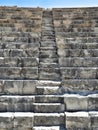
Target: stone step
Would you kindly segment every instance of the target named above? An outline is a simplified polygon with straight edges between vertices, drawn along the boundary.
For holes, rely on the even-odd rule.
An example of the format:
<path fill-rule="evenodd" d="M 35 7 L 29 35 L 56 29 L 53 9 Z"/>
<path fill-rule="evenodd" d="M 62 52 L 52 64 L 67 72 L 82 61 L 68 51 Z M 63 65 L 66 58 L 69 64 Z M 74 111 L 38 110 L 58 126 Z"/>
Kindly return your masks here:
<path fill-rule="evenodd" d="M 21 42 L 28 43 L 30 40 L 30 43 L 35 42 L 39 42 L 39 38 L 37 37 L 33 37 L 35 38 L 31 37 L 33 38 L 25 37 L 15 37 L 13 36 L 9 37 L 5 36 L 1 36 L 0 38 L 0 42 Z"/>
<path fill-rule="evenodd" d="M 25 43 L 11 42 L 1 42 L 0 45 L 0 49 L 17 49 L 15 50 L 20 49 L 32 49 L 33 50 L 35 48 L 39 48 L 40 46 L 41 45 L 37 42 L 38 43 L 34 42 L 36 43 Z"/>
<path fill-rule="evenodd" d="M 77 32 L 59 32 L 61 33 L 57 32 L 56 31 L 56 35 L 65 36 L 63 37 L 69 38 L 80 37 L 78 38 L 85 37 L 89 37 L 93 38 L 96 37 L 97 38 L 98 37 L 98 33 L 90 32 L 82 32 L 84 33 L 80 32 L 75 33 Z"/>
<path fill-rule="evenodd" d="M 38 38 L 40 36 L 36 33 L 30 32 L 19 32 L 18 30 L 16 31 L 12 31 L 14 32 L 9 31 L 5 32 L 7 31 L 1 31 L 1 36 L 10 37 L 23 37 L 26 38 L 24 37 L 28 38 L 26 37 L 31 38 Z"/>
<path fill-rule="evenodd" d="M 59 38 L 64 40 L 65 43 L 70 43 L 74 42 L 77 43 L 98 43 L 98 38 L 96 36 L 95 38 L 91 37 L 81 37 L 83 38 L 79 37 L 73 37 L 75 38 L 70 37 L 70 38 L 61 37 L 60 36 L 58 38 L 57 34 L 56 37 L 58 40 Z"/>
<path fill-rule="evenodd" d="M 40 45 L 41 43 L 41 47 L 56 47 L 55 40 L 54 42 L 52 41 L 41 41 Z"/>
<path fill-rule="evenodd" d="M 17 129 L 22 129 L 23 130 L 32 129 L 33 125 L 34 113 L 26 112 L 6 112 L 4 113 L 0 113 L 0 129 L 5 130 L 10 129 L 8 130 Z"/>
<path fill-rule="evenodd" d="M 49 64 L 54 63 L 58 63 L 58 61 L 57 57 L 53 58 L 39 58 L 40 63 L 51 63 Z"/>
<path fill-rule="evenodd" d="M 39 67 L 40 68 L 58 68 L 60 66 L 56 63 L 44 63 L 40 62 Z"/>
<path fill-rule="evenodd" d="M 46 86 L 48 87 L 42 86 L 37 86 L 37 94 L 40 95 L 55 95 L 59 94 L 59 91 L 60 87 L 58 86 L 54 86 L 56 87 L 52 86 L 51 87 L 49 86 L 50 87 Z"/>
<path fill-rule="evenodd" d="M 56 69 L 52 68 L 40 68 L 39 71 L 39 79 L 42 80 L 56 80 L 57 81 L 58 80 L 59 82 L 60 78 L 60 72 L 59 68 L 54 68 Z"/>
<path fill-rule="evenodd" d="M 77 94 L 66 94 L 62 95 L 64 96 L 64 101 L 66 108 L 65 107 L 66 111 L 76 112 L 77 110 L 77 112 L 80 111 L 98 111 L 98 103 L 97 105 L 98 98 L 98 94 L 90 94 L 86 96 L 81 95 Z"/>
<path fill-rule="evenodd" d="M 64 43 L 63 41 L 62 43 L 59 41 L 57 41 L 57 48 L 60 49 L 97 49 L 98 47 L 98 43 L 94 42 L 96 43 L 84 43 L 70 42 L 65 43 L 67 42 Z"/>
<path fill-rule="evenodd" d="M 98 83 L 97 79 L 71 79 L 69 80 L 62 80 L 61 94 L 62 93 L 74 93 L 78 94 L 87 95 L 91 93 L 98 93 L 98 87 L 97 89 Z"/>
<path fill-rule="evenodd" d="M 23 95 L 21 96 L 26 95 L 36 95 L 37 94 L 37 90 L 38 82 L 37 80 L 7 80 L 9 79 L 6 80 L 2 79 L 4 80 L 0 80 L 0 95 Z"/>
<path fill-rule="evenodd" d="M 49 36 L 53 35 L 54 37 L 55 32 L 53 31 L 43 31 L 41 32 L 42 36 L 44 36 L 47 35 L 45 36 L 51 35 Z"/>
<path fill-rule="evenodd" d="M 40 50 L 40 52 L 39 57 L 42 58 L 57 58 L 57 52 L 54 50 Z"/>
<path fill-rule="evenodd" d="M 22 79 L 20 80 L 25 79 L 38 79 L 38 67 L 22 67 L 24 68 L 18 67 L 0 67 L 0 79 Z"/>
<path fill-rule="evenodd" d="M 59 95 L 35 95 L 35 103 L 64 103 L 64 97 Z"/>
<path fill-rule="evenodd" d="M 33 96 L 14 96 L 16 95 L 12 96 L 8 96 L 4 95 L 6 96 L 0 96 L 0 112 L 34 112 L 35 109 L 34 108 L 35 97 Z"/>
<path fill-rule="evenodd" d="M 58 49 L 58 53 L 59 57 L 98 57 L 98 49 Z"/>
<path fill-rule="evenodd" d="M 90 112 L 73 112 L 75 113 L 69 112 L 65 112 L 66 120 L 65 124 L 66 122 L 66 129 L 71 130 L 73 128 L 75 130 L 79 129 L 82 130 L 84 129 L 89 130 L 91 129 L 94 130 L 98 129 L 98 122 L 97 124 L 98 120 L 98 111 L 94 111 Z"/>
<path fill-rule="evenodd" d="M 48 113 L 35 113 L 34 116 L 34 126 L 60 126 L 65 124 L 65 117 L 63 113 L 50 113 L 52 114 Z"/>
<path fill-rule="evenodd" d="M 40 48 L 40 51 L 56 51 L 56 46 L 49 47 L 45 46 L 43 47 L 42 45 Z"/>
<path fill-rule="evenodd" d="M 74 57 L 70 58 L 72 57 L 67 58 L 69 57 L 63 58 L 64 57 L 60 58 L 59 59 L 59 65 L 62 67 L 98 67 L 97 62 L 98 64 L 98 57 L 83 57 L 85 58 L 81 57 Z"/>
<path fill-rule="evenodd" d="M 66 80 L 71 79 L 97 79 L 98 78 L 97 74 L 98 76 L 97 71 L 98 73 L 98 68 L 96 67 L 62 67 L 61 69 L 60 67 L 62 78 L 62 79 Z"/>
<path fill-rule="evenodd" d="M 27 57 L 0 57 L 0 67 L 37 67 L 39 62 L 39 58 Z M 55 67 L 55 66 L 54 65 L 54 67 Z"/>
<path fill-rule="evenodd" d="M 33 103 L 34 112 L 37 113 L 58 113 L 66 111 L 65 110 L 65 105 L 60 103 Z"/>
<path fill-rule="evenodd" d="M 65 130 L 65 127 L 63 126 L 40 126 L 36 127 L 33 127 L 33 130 Z"/>
<path fill-rule="evenodd" d="M 25 50 L 21 49 L 0 49 L 0 57 L 39 57 L 39 48 L 37 47 L 38 48 L 28 49 L 23 49 Z"/>

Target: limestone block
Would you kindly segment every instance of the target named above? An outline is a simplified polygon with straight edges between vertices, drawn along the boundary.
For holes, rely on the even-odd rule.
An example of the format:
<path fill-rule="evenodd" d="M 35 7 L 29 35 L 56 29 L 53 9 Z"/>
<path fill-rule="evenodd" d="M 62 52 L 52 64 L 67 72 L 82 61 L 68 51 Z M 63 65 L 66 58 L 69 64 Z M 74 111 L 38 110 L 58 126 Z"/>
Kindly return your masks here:
<path fill-rule="evenodd" d="M 23 94 L 28 95 L 29 94 L 30 95 L 38 93 L 37 92 L 37 89 L 36 91 L 37 87 L 37 83 L 38 85 L 37 81 L 32 80 L 34 81 L 29 80 L 25 81 L 24 79 L 23 84 L 23 91 L 22 89 Z"/>
<path fill-rule="evenodd" d="M 58 96 L 50 95 L 47 96 L 47 95 L 42 96 L 44 95 L 40 96 L 35 96 L 35 102 L 38 103 L 64 103 L 64 100 L 62 96 Z"/>
<path fill-rule="evenodd" d="M 1 69 L 0 67 L 0 78 L 3 79 L 19 79 L 20 78 L 20 74 L 21 68 L 13 67 L 12 69 L 11 67 L 7 68 L 2 67 Z"/>
<path fill-rule="evenodd" d="M 46 114 L 42 113 L 38 113 L 40 114 L 34 114 L 34 125 L 39 126 L 51 126 L 64 125 L 64 115 L 59 115 L 61 114 L 55 113 L 56 114 L 52 113 L 51 114 L 49 113 L 50 114 L 44 113 Z"/>
<path fill-rule="evenodd" d="M 0 57 L 3 57 L 4 56 L 3 49 L 0 49 Z"/>
<path fill-rule="evenodd" d="M 22 62 L 23 66 L 28 67 L 38 66 L 39 60 L 38 58 L 34 58 L 26 57 L 28 58 L 24 57 L 26 58 L 22 58 Z"/>
<path fill-rule="evenodd" d="M 4 65 L 4 57 L 0 57 L 0 67 L 3 67 Z"/>
<path fill-rule="evenodd" d="M 91 120 L 91 126 L 92 130 L 97 130 L 98 128 L 98 112 L 92 111 L 88 113 L 90 114 L 89 115 Z"/>
<path fill-rule="evenodd" d="M 22 78 L 25 79 L 38 79 L 38 68 L 36 67 L 29 68 L 31 67 L 29 67 L 25 68 L 26 67 L 22 68 L 21 75 Z"/>
<path fill-rule="evenodd" d="M 30 127 L 31 129 L 33 125 L 33 113 L 25 113 L 27 114 L 21 113 L 15 113 L 14 116 L 14 128 L 19 128 L 17 127 L 22 128 L 29 128 L 27 130 L 29 130 Z"/>
<path fill-rule="evenodd" d="M 74 68 L 70 67 L 72 68 L 66 67 L 65 68 L 61 68 L 62 79 L 66 79 L 64 80 L 69 79 L 77 79 L 75 78 L 82 79 L 92 79 L 96 78 L 96 70 L 98 69 L 94 68 L 89 68 L 91 67 L 87 68 L 83 67 L 85 68 L 82 67 L 78 68 L 72 67 Z"/>
<path fill-rule="evenodd" d="M 61 67 L 82 67 L 80 66 L 85 67 L 97 67 L 98 65 L 97 66 L 98 58 L 79 58 L 81 57 L 73 58 L 66 58 L 62 57 L 60 58 L 59 59 L 59 63 Z"/>
<path fill-rule="evenodd" d="M 98 109 L 98 94 L 92 94 L 88 96 L 88 109 L 91 110 L 97 111 Z"/>
<path fill-rule="evenodd" d="M 59 57 L 97 57 L 98 56 L 98 52 L 96 48 L 96 50 L 91 49 L 93 50 L 89 49 L 88 50 L 84 49 L 80 50 L 82 49 L 69 49 L 61 50 L 63 49 L 58 49 L 58 53 Z M 62 51 L 63 51 L 63 52 L 62 53 Z"/>
<path fill-rule="evenodd" d="M 57 59 L 57 58 L 40 58 L 40 62 L 47 63 L 51 63 L 59 61 Z"/>
<path fill-rule="evenodd" d="M 58 103 L 36 103 L 32 104 L 34 105 L 34 112 L 37 113 L 50 113 L 53 112 L 51 113 L 56 112 L 64 112 L 65 108 L 64 104 Z"/>
<path fill-rule="evenodd" d="M 12 50 L 12 49 L 8 51 L 10 51 L 9 55 L 12 57 L 26 57 L 26 55 L 25 51 L 24 51 L 21 49 L 14 49 Z"/>
<path fill-rule="evenodd" d="M 19 81 L 18 79 L 17 81 L 13 80 L 7 80 L 5 81 L 4 82 L 4 89 L 3 87 L 4 91 L 4 94 L 13 94 L 11 95 L 16 94 L 22 94 L 23 85 L 23 81 L 21 80 Z"/>
<path fill-rule="evenodd" d="M 4 66 L 7 67 L 17 67 L 18 63 L 18 58 L 13 57 L 15 58 L 11 57 L 5 57 L 4 60 Z"/>
<path fill-rule="evenodd" d="M 0 130 L 11 130 L 13 127 L 13 115 L 10 113 L 6 113 L 2 114 L 1 112 L 0 117 Z"/>
<path fill-rule="evenodd" d="M 29 57 L 37 57 L 38 59 L 39 55 L 39 48 L 38 47 L 36 48 L 34 47 L 33 49 L 29 49 L 25 50 L 26 56 Z M 25 55 L 24 56 L 25 58 Z"/>
<path fill-rule="evenodd" d="M 41 95 L 43 94 L 48 95 L 46 94 L 50 95 L 57 94 L 59 93 L 59 87 L 37 87 L 37 93 Z"/>
<path fill-rule="evenodd" d="M 62 92 L 64 93 L 65 92 L 69 92 L 82 93 L 84 95 L 90 92 L 93 92 L 96 91 L 94 92 L 98 91 L 97 85 L 98 87 L 98 81 L 94 79 L 95 80 L 82 80 L 84 79 L 80 80 L 79 79 L 71 80 L 73 79 L 69 80 L 63 80 L 62 83 L 62 90 L 63 88 Z"/>
<path fill-rule="evenodd" d="M 66 117 L 66 129 L 69 130 L 81 130 L 86 129 L 86 130 L 90 129 L 90 124 L 91 126 L 90 122 L 90 118 L 88 114 L 89 113 L 83 112 L 69 113 L 67 112 L 65 113 Z"/>
<path fill-rule="evenodd" d="M 88 98 L 86 96 L 82 96 L 74 94 L 65 94 L 64 97 L 64 101 L 66 109 L 66 111 L 84 111 L 88 110 Z"/>
<path fill-rule="evenodd" d="M 40 58 L 53 58 L 57 57 L 56 51 L 50 50 L 48 51 L 41 51 L 40 54 Z"/>

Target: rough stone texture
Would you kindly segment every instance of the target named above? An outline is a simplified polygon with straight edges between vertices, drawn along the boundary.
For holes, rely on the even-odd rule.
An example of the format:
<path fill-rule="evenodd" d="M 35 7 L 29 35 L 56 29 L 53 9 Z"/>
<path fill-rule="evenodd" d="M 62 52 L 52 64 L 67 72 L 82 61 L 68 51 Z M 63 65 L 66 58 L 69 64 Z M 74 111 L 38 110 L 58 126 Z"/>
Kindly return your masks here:
<path fill-rule="evenodd" d="M 56 8 L 52 9 L 32 8 L 19 8 L 17 6 L 13 7 L 0 7 L 0 130 L 98 130 L 98 102 L 98 80 L 97 82 L 98 76 L 98 20 L 98 8 Z"/>
<path fill-rule="evenodd" d="M 82 112 L 78 113 L 80 112 L 74 113 L 66 113 L 68 112 L 65 113 L 66 117 L 66 126 L 67 130 L 74 130 L 78 129 L 76 130 L 80 129 L 81 130 L 86 129 L 90 129 L 90 124 L 91 126 L 90 121 L 90 119 L 89 114 L 85 112 Z"/>

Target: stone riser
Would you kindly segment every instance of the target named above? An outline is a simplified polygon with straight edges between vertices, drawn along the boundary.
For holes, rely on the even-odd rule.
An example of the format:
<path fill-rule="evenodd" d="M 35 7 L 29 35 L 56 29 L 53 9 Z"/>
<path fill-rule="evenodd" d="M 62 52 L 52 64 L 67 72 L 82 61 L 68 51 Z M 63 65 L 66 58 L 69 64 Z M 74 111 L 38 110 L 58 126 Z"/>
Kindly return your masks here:
<path fill-rule="evenodd" d="M 85 58 L 81 57 L 68 57 L 64 58 L 63 57 L 59 58 L 59 63 L 61 67 L 98 67 L 98 63 L 97 65 L 98 61 L 98 57 L 85 57 L 87 58 L 83 57 Z"/>
<path fill-rule="evenodd" d="M 98 57 L 98 50 L 96 49 L 58 49 L 58 56 L 61 57 Z"/>
<path fill-rule="evenodd" d="M 0 49 L 4 49 L 8 50 L 6 49 L 10 50 L 8 49 L 12 50 L 10 49 L 14 50 L 17 49 L 15 50 L 19 49 L 23 49 L 24 50 L 28 49 L 31 50 L 29 49 L 33 50 L 35 47 L 36 49 L 39 48 L 40 45 L 39 42 L 27 43 L 24 44 L 23 42 L 3 42 L 5 43 L 1 42 L 0 45 Z"/>
<path fill-rule="evenodd" d="M 39 56 L 39 48 L 37 47 L 38 48 L 30 49 L 23 49 L 25 50 L 21 49 L 0 49 L 0 57 L 34 57 L 38 58 Z"/>
<path fill-rule="evenodd" d="M 97 74 L 98 76 L 97 71 L 98 73 L 97 67 L 61 67 L 60 70 L 62 77 L 63 80 L 74 79 L 97 79 L 98 78 Z"/>
<path fill-rule="evenodd" d="M 60 49 L 98 49 L 98 43 L 94 42 L 96 43 L 79 43 L 75 42 L 77 43 L 73 42 L 69 42 L 69 40 L 67 43 L 63 41 L 64 42 L 60 41 L 57 41 L 57 48 Z"/>
<path fill-rule="evenodd" d="M 0 70 L 0 79 L 15 79 L 19 80 L 20 78 L 20 80 L 25 79 L 38 79 L 38 67 L 1 67 Z"/>
<path fill-rule="evenodd" d="M 0 67 L 37 67 L 39 63 L 39 59 L 38 58 L 26 57 L 0 57 Z"/>
<path fill-rule="evenodd" d="M 79 94 L 86 95 L 90 93 L 97 93 L 98 91 L 98 86 L 97 88 L 98 84 L 98 83 L 97 79 L 68 79 L 70 80 L 67 79 L 62 81 L 61 93 L 75 93 Z"/>

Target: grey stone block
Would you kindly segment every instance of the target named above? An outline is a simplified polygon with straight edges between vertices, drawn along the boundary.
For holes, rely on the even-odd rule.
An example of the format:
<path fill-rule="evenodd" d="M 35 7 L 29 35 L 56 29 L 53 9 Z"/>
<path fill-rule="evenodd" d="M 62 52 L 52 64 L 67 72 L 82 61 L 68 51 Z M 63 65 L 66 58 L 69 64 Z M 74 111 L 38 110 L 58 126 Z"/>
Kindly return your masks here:
<path fill-rule="evenodd" d="M 91 128 L 89 127 L 91 127 L 89 114 L 85 112 L 81 112 L 71 113 L 66 113 L 68 112 L 65 113 L 66 117 L 66 129 L 69 130 L 79 130 L 77 129 L 81 130 L 86 129 L 87 130 Z"/>
<path fill-rule="evenodd" d="M 65 108 L 64 104 L 58 103 L 36 103 L 32 104 L 34 105 L 34 112 L 37 113 L 55 113 L 58 112 L 56 113 L 60 112 L 64 112 Z"/>
<path fill-rule="evenodd" d="M 56 114 L 52 113 L 51 114 L 43 113 L 44 114 L 38 113 L 40 114 L 34 114 L 34 125 L 39 126 L 52 126 L 50 125 L 55 126 L 60 125 L 64 125 L 64 118 L 63 120 L 64 115 L 62 115 L 55 113 Z"/>
<path fill-rule="evenodd" d="M 88 109 L 88 97 L 84 96 L 82 96 L 74 94 L 65 94 L 64 96 L 64 100 L 66 108 L 66 111 L 87 111 Z"/>
<path fill-rule="evenodd" d="M 28 95 L 36 94 L 37 93 L 37 89 L 38 81 L 30 80 L 25 81 L 24 79 L 23 84 L 23 86 L 22 93 L 26 95 L 27 95 L 30 94 Z"/>
<path fill-rule="evenodd" d="M 85 68 L 87 67 L 82 67 L 78 68 L 74 67 L 69 68 L 71 67 L 67 67 L 59 69 L 61 70 L 62 79 L 66 80 L 67 79 L 97 79 L 97 68 L 91 67 Z"/>
<path fill-rule="evenodd" d="M 90 79 L 86 80 L 82 80 L 84 79 L 80 80 L 78 79 L 74 80 L 70 79 L 72 80 L 63 80 L 62 83 L 62 88 L 61 86 L 62 90 L 63 88 L 62 93 L 68 92 L 77 93 L 82 93 L 83 95 L 87 94 L 86 95 L 89 93 L 93 92 L 93 93 L 98 91 L 98 86 L 97 88 L 98 84 L 98 81 L 96 80 L 88 80 Z"/>
<path fill-rule="evenodd" d="M 18 94 L 22 94 L 23 85 L 23 81 L 21 80 L 19 81 L 18 79 L 17 81 L 13 80 L 5 80 L 4 83 L 4 89 L 3 87 L 4 92 L 2 93 L 7 94 L 12 94 L 13 96 L 13 94 L 17 95 Z"/>
<path fill-rule="evenodd" d="M 24 68 L 26 67 L 22 68 L 21 73 L 21 77 L 24 79 L 38 79 L 38 68 L 36 67 L 31 67 L 33 68 L 28 67 Z"/>

